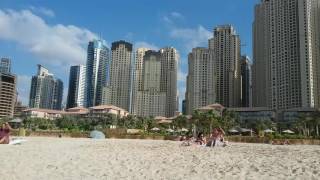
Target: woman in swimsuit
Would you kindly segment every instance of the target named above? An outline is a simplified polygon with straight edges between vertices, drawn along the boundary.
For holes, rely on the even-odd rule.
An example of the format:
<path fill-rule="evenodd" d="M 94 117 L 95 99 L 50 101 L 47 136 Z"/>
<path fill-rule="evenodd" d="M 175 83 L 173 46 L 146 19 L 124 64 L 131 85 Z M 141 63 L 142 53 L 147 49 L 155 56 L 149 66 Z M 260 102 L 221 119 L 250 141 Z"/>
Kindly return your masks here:
<path fill-rule="evenodd" d="M 0 129 L 0 144 L 9 144 L 9 137 L 11 129 L 10 125 L 8 123 L 4 123 Z"/>

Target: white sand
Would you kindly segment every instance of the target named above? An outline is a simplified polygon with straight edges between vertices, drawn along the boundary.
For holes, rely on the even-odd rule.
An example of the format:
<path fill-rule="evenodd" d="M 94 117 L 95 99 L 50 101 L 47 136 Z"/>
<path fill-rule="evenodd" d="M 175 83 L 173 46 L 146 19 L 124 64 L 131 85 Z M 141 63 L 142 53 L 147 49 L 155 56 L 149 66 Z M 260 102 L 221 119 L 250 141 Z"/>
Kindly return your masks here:
<path fill-rule="evenodd" d="M 141 140 L 102 140 L 80 139 L 62 138 L 64 139 L 52 138 L 27 138 L 28 142 L 25 142 L 21 145 L 0 145 L 0 179 L 42 180 L 49 179 L 55 180 L 64 179 L 86 179 L 90 180 L 99 179 L 238 179 L 320 179 L 320 146 L 279 146 L 260 144 L 246 144 L 234 143 L 227 147 L 223 148 L 187 147 L 181 147 L 179 142 L 163 141 Z"/>

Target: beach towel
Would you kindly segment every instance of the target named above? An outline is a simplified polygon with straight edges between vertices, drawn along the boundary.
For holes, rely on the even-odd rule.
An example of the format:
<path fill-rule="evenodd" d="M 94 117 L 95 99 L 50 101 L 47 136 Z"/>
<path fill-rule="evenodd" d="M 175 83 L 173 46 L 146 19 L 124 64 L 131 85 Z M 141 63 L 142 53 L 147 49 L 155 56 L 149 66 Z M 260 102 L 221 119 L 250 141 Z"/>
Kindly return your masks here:
<path fill-rule="evenodd" d="M 26 140 L 24 139 L 14 139 L 10 141 L 9 144 L 10 145 L 20 145 L 24 142 L 26 142 Z"/>

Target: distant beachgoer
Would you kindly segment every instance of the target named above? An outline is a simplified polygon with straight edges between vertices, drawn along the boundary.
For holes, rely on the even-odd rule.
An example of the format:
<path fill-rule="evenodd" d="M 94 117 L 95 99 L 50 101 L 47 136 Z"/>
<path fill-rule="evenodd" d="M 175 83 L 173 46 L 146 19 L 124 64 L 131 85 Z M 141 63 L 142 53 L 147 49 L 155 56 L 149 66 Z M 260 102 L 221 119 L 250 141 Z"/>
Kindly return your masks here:
<path fill-rule="evenodd" d="M 4 136 L 5 123 L 3 123 L 0 128 L 0 141 Z"/>
<path fill-rule="evenodd" d="M 285 139 L 283 143 L 283 145 L 290 145 L 289 141 L 286 139 Z"/>
<path fill-rule="evenodd" d="M 219 145 L 223 146 L 223 147 L 227 145 L 227 143 L 229 142 L 225 141 L 224 137 L 225 133 L 223 129 L 222 128 L 218 128 L 219 135 L 218 139 L 219 137 L 218 141 L 219 139 Z"/>
<path fill-rule="evenodd" d="M 206 139 L 204 136 L 205 135 L 201 132 L 200 134 L 199 132 L 197 139 L 196 138 L 196 143 L 200 145 L 206 145 L 207 144 Z"/>
<path fill-rule="evenodd" d="M 185 138 L 182 143 L 181 146 L 190 146 L 194 144 L 194 139 L 191 135 L 191 137 L 189 136 L 185 136 Z"/>
<path fill-rule="evenodd" d="M 181 136 L 180 139 L 180 141 L 184 141 L 188 139 L 187 138 L 186 136 Z"/>
<path fill-rule="evenodd" d="M 220 146 L 226 146 L 227 144 L 227 143 L 224 139 L 225 131 L 224 133 L 223 129 L 219 128 L 214 128 L 210 136 L 210 140 L 208 141 L 207 146 L 211 147 Z"/>
<path fill-rule="evenodd" d="M 3 123 L 1 128 L 0 129 L 0 144 L 9 144 L 10 139 L 9 139 L 11 128 L 9 124 L 7 123 Z"/>

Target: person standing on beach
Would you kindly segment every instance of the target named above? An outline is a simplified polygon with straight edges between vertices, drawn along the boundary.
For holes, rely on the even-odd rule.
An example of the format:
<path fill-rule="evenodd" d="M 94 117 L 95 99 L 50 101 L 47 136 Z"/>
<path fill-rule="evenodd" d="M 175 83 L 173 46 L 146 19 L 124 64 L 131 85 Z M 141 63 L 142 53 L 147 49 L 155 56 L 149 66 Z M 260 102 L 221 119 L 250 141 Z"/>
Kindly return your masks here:
<path fill-rule="evenodd" d="M 9 138 L 11 129 L 12 129 L 10 125 L 8 124 L 10 123 L 3 123 L 1 128 L 0 129 L 0 144 L 9 144 L 9 140 L 10 142 Z"/>

